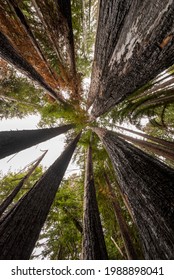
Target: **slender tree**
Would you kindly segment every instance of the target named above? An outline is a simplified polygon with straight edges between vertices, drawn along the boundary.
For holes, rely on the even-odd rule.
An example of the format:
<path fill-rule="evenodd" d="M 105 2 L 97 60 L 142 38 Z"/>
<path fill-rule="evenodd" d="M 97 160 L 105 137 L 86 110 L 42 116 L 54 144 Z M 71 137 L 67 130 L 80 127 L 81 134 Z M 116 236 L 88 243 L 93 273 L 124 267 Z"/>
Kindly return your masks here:
<path fill-rule="evenodd" d="M 174 177 L 174 170 L 138 149 L 121 139 L 113 132 L 98 128 L 93 129 L 98 134 L 107 150 L 117 174 L 120 186 L 126 194 L 136 222 L 143 245 L 145 257 L 147 259 L 174 259 L 174 225 L 173 220 L 174 206 L 173 202 L 174 198 L 174 191 L 173 187 Z"/>
<path fill-rule="evenodd" d="M 124 218 L 122 214 L 122 210 L 119 203 L 118 199 L 117 199 L 112 187 L 111 183 L 108 176 L 106 172 L 105 171 L 104 176 L 106 181 L 110 194 L 114 211 L 119 227 L 120 231 L 124 244 L 126 252 L 127 258 L 130 259 L 138 259 L 138 257 L 136 253 L 128 227 Z"/>
<path fill-rule="evenodd" d="M 0 158 L 3 158 L 12 154 L 20 151 L 42 142 L 51 139 L 51 138 L 59 135 L 66 132 L 70 129 L 73 128 L 73 125 L 69 124 L 70 125 L 66 125 L 55 128 L 49 128 L 34 130 L 10 131 L 6 131 L 0 132 Z"/>
<path fill-rule="evenodd" d="M 115 125 L 116 128 L 126 131 L 131 133 L 142 137 L 147 139 L 151 140 L 151 141 L 163 146 L 168 147 L 172 149 L 174 149 L 174 142 L 173 142 L 166 140 L 165 140 L 161 138 L 146 134 L 136 130 L 136 131 L 131 129 L 125 128 L 127 127 L 123 127 L 117 126 Z"/>
<path fill-rule="evenodd" d="M 90 145 L 87 152 L 86 171 L 85 183 L 84 198 L 84 205 L 83 228 L 83 238 L 82 255 L 82 259 L 87 260 L 97 260 L 102 259 L 104 260 L 108 258 L 102 228 L 99 211 L 96 196 L 96 194 L 94 182 L 93 167 L 92 160 L 92 149 Z"/>
<path fill-rule="evenodd" d="M 34 165 L 30 168 L 26 175 L 23 177 L 14 189 L 2 203 L 1 202 L 0 209 L 0 217 L 3 213 L 8 207 L 12 202 L 15 197 L 19 192 L 24 185 L 40 163 L 44 157 L 48 150 L 46 150 L 36 161 Z"/>
<path fill-rule="evenodd" d="M 165 158 L 171 160 L 169 161 L 174 161 L 174 152 L 170 147 L 159 145 L 155 143 L 139 139 L 123 134 L 119 133 L 116 133 L 119 137 L 124 139 L 140 147 L 140 148 L 144 148 L 148 151 L 157 154 L 155 155 L 163 156 Z"/>
<path fill-rule="evenodd" d="M 45 173 L 42 177 L 26 195 L 20 199 L 18 203 L 0 220 L 0 259 L 7 259 L 11 260 L 18 259 L 29 259 L 40 232 L 48 214 L 50 208 L 52 204 L 61 181 L 75 149 L 80 136 L 80 134 L 70 143 L 62 154 Z"/>

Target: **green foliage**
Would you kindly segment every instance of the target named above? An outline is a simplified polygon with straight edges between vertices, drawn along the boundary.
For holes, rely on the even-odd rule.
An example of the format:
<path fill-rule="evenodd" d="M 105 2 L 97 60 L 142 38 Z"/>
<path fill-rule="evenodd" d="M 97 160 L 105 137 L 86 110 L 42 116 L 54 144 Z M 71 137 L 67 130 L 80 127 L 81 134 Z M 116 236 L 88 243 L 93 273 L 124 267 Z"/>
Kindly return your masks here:
<path fill-rule="evenodd" d="M 0 179 L 0 205 L 3 201 L 13 190 L 24 176 L 26 175 L 27 171 L 24 172 L 19 172 L 17 173 L 9 172 L 7 175 L 3 176 L 1 174 Z M 13 203 L 8 207 L 10 208 L 30 189 L 34 186 L 35 182 L 37 182 L 40 177 L 42 176 L 43 170 L 42 166 L 38 166 L 40 167 L 37 167 L 30 177 L 28 181 L 27 181 L 19 192 L 14 199 Z"/>
<path fill-rule="evenodd" d="M 58 191 L 44 227 L 43 233 L 41 235 L 32 258 L 37 254 L 39 244 L 43 244 L 42 252 L 40 257 L 43 258 L 55 260 L 58 259 L 71 259 L 75 260 L 80 258 L 81 249 L 82 235 L 75 224 L 74 219 L 77 220 L 80 225 L 82 225 L 82 221 L 83 187 L 83 181 L 78 177 L 74 174 L 67 179 L 63 181 L 59 190 Z"/>
<path fill-rule="evenodd" d="M 44 102 L 43 95 L 43 91 L 39 88 L 35 86 L 32 82 L 20 75 L 11 67 L 7 66 L 7 68 L 1 68 L 0 77 L 0 119 L 17 117 L 22 118 L 26 117 L 27 115 L 34 114 L 38 113 L 40 108 L 42 108 Z"/>

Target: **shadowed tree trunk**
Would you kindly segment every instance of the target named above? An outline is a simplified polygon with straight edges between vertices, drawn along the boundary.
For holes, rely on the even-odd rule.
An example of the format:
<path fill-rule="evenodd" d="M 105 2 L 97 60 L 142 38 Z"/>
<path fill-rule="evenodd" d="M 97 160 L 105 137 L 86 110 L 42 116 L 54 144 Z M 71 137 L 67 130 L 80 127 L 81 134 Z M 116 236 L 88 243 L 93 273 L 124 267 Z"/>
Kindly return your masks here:
<path fill-rule="evenodd" d="M 92 150 L 90 145 L 87 152 L 86 173 L 85 181 L 84 198 L 84 203 L 83 226 L 83 236 L 82 255 L 82 259 L 85 260 L 104 260 L 108 259 L 105 242 L 101 223 L 99 211 L 96 196 L 93 173 L 92 156 Z"/>
<path fill-rule="evenodd" d="M 10 131 L 6 131 L 0 132 L 0 159 L 1 159 L 14 153 L 16 153 L 32 146 L 50 139 L 61 134 L 66 132 L 70 129 L 73 128 L 73 125 L 69 124 L 70 125 L 66 125 L 54 128 L 50 128 L 34 130 Z"/>
<path fill-rule="evenodd" d="M 125 140 L 127 140 L 132 143 L 139 146 L 140 147 L 145 149 L 150 152 L 157 154 L 155 155 L 163 156 L 165 158 L 171 160 L 169 161 L 174 161 L 174 152 L 170 147 L 159 145 L 155 143 L 143 140 L 138 139 L 130 136 L 119 133 L 116 133 L 119 137 Z"/>
<path fill-rule="evenodd" d="M 44 157 L 48 150 L 44 152 L 42 156 L 39 157 L 39 158 L 34 165 L 30 168 L 28 172 L 22 179 L 14 189 L 9 195 L 2 203 L 0 206 L 0 216 L 2 215 L 5 210 L 6 210 L 23 186 L 27 181 L 31 175 L 35 170 L 40 163 Z"/>
<path fill-rule="evenodd" d="M 37 82 L 46 90 L 47 90 L 50 95 L 55 99 L 59 101 L 64 104 L 66 104 L 62 97 L 61 99 L 54 90 L 48 85 L 46 83 L 41 75 L 34 69 L 32 65 L 31 65 L 15 50 L 6 36 L 0 31 L 0 56 L 9 63 L 10 63 L 15 67 L 22 71 L 23 72 L 30 78 Z"/>
<path fill-rule="evenodd" d="M 169 148 L 174 149 L 174 142 L 173 142 L 166 140 L 156 137 L 143 133 L 139 131 L 132 130 L 124 127 L 117 126 L 115 125 L 116 128 L 130 132 L 130 133 L 138 135 L 157 143 L 158 144 Z"/>
<path fill-rule="evenodd" d="M 91 86 L 88 101 L 89 107 L 94 101 L 92 112 L 93 116 L 97 117 L 106 112 L 128 96 L 151 80 L 174 63 L 174 37 L 173 33 L 174 23 L 174 0 L 156 0 L 155 2 L 150 0 L 139 1 L 135 0 L 113 0 L 109 1 L 101 0 L 99 10 L 99 18 L 95 49 L 94 61 L 93 65 Z"/>
<path fill-rule="evenodd" d="M 126 252 L 127 257 L 129 260 L 138 259 L 138 257 L 135 251 L 133 242 L 132 241 L 129 231 L 128 227 L 124 218 L 122 214 L 122 210 L 114 192 L 112 186 L 108 177 L 106 173 L 104 173 L 104 176 L 110 193 L 114 211 L 115 215 L 120 231 L 122 237 Z"/>
<path fill-rule="evenodd" d="M 57 191 L 75 149 L 80 136 L 80 133 L 67 147 L 61 155 L 45 173 L 42 177 L 26 195 L 20 199 L 18 203 L 8 212 L 6 216 L 0 220 L 0 259 L 5 260 L 29 259 L 38 238 L 56 194 Z"/>
<path fill-rule="evenodd" d="M 146 260 L 147 259 L 174 259 L 174 225 L 173 221 L 174 209 L 174 190 L 173 186 L 174 178 L 174 170 L 138 149 L 121 139 L 113 132 L 97 128 L 94 130 L 101 139 L 108 152 L 118 177 L 119 184 L 123 191 L 126 195 L 131 206 L 143 245 Z"/>

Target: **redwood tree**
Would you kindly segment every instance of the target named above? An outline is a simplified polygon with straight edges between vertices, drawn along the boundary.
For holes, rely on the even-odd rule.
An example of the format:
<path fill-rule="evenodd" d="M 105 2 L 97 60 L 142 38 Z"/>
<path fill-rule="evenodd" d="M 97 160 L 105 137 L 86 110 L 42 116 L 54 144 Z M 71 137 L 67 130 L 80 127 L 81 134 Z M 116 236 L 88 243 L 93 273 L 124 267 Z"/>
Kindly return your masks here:
<path fill-rule="evenodd" d="M 19 131 L 21 130 L 15 131 L 6 131 L 0 132 L 0 159 L 10 155 L 13 154 L 37 144 L 50 139 L 53 137 L 57 136 L 68 131 L 69 129 L 73 128 L 73 127 L 72 123 L 68 125 L 64 125 L 59 127 L 53 128 L 49 128 L 34 130 L 25 130 Z"/>
<path fill-rule="evenodd" d="M 106 112 L 112 108 L 126 97 L 144 85 L 174 63 L 174 38 L 173 34 L 174 22 L 174 1 L 164 0 L 156 0 L 155 3 L 150 0 L 139 1 L 135 0 L 113 0 L 109 1 L 101 0 L 99 10 L 98 28 L 96 38 L 94 61 L 93 65 L 91 85 L 88 101 L 89 106 L 94 102 L 92 112 L 93 116 L 97 117 Z"/>
<path fill-rule="evenodd" d="M 98 260 L 102 259 L 104 260 L 108 258 L 106 248 L 100 217 L 97 201 L 96 196 L 96 192 L 94 182 L 93 168 L 92 159 L 92 149 L 90 145 L 87 152 L 86 169 L 85 185 L 84 194 L 84 205 L 83 228 L 83 240 L 82 255 L 82 259 L 87 260 Z"/>
<path fill-rule="evenodd" d="M 5 260 L 29 259 L 39 235 L 39 234 L 46 219 L 49 211 L 52 204 L 57 191 L 70 160 L 80 137 L 80 133 L 67 147 L 61 155 L 45 173 L 41 178 L 27 194 L 19 200 L 19 201 L 0 221 L 0 259 Z"/>
<path fill-rule="evenodd" d="M 126 195 L 130 204 L 139 232 L 142 242 L 146 259 L 174 259 L 174 225 L 173 221 L 174 207 L 174 190 L 173 186 L 174 178 L 174 170 L 128 143 L 119 137 L 115 133 L 104 129 L 96 128 L 95 131 L 101 139 L 110 157 L 118 177 L 119 184 L 122 190 Z"/>

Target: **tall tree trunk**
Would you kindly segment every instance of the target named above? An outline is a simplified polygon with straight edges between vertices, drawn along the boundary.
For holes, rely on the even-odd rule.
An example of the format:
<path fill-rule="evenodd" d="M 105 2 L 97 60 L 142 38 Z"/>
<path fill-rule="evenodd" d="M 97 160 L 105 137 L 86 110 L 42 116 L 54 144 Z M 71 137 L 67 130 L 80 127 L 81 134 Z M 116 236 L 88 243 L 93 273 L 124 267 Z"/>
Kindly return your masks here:
<path fill-rule="evenodd" d="M 84 205 L 83 228 L 83 239 L 82 256 L 83 260 L 104 260 L 108 259 L 106 248 L 100 217 L 97 201 L 96 196 L 93 173 L 92 156 L 92 150 L 90 145 L 87 152 L 86 171 L 85 183 L 84 196 Z"/>
<path fill-rule="evenodd" d="M 32 31 L 27 21 L 25 16 L 20 8 L 18 4 L 15 0 L 7 0 L 10 6 L 13 10 L 19 21 L 25 30 L 31 41 L 35 49 L 40 57 L 44 62 L 44 63 L 52 77 L 55 79 L 55 74 L 50 67 L 50 66 L 43 53 Z M 58 93 L 57 94 L 58 96 Z"/>
<path fill-rule="evenodd" d="M 100 2 L 98 27 L 96 39 L 95 51 L 90 92 L 88 100 L 89 107 L 94 102 L 92 111 L 92 115 L 97 117 L 106 112 L 134 92 L 151 80 L 174 63 L 174 37 L 173 33 L 174 23 L 174 0 L 156 0 L 155 2 L 150 0 L 139 1 L 135 0 L 112 0 L 108 1 L 102 0 Z"/>
<path fill-rule="evenodd" d="M 41 75 L 34 69 L 32 65 L 31 65 L 19 54 L 18 53 L 11 44 L 7 37 L 0 31 L 0 56 L 5 60 L 13 65 L 23 72 L 30 78 L 37 82 L 46 90 L 47 90 L 50 95 L 55 99 L 59 101 L 64 104 L 66 104 L 62 97 L 61 99 L 54 90 L 47 84 L 46 83 Z"/>
<path fill-rule="evenodd" d="M 174 225 L 173 221 L 174 209 L 174 190 L 173 186 L 174 178 L 174 170 L 168 167 L 164 164 L 150 156 L 121 139 L 113 132 L 103 129 L 95 128 L 94 131 L 98 134 L 107 150 L 117 174 L 119 183 L 124 193 L 126 193 L 129 203 L 131 206 L 143 245 L 146 260 L 147 259 L 174 259 Z"/>
<path fill-rule="evenodd" d="M 70 64 L 70 68 L 73 80 L 74 86 L 73 92 L 73 96 L 72 96 L 75 101 L 77 102 L 81 101 L 79 100 L 78 83 L 79 82 L 78 79 L 76 69 L 75 53 L 74 46 L 74 39 L 72 22 L 71 3 L 71 1 L 69 0 L 63 1 L 65 0 L 57 0 L 57 3 L 60 9 L 61 14 L 63 15 L 67 23 L 68 28 L 68 32 L 64 33 L 65 42 L 67 46 L 67 53 L 69 56 Z"/>
<path fill-rule="evenodd" d="M 39 143 L 43 142 L 68 131 L 69 129 L 73 128 L 73 125 L 69 124 L 70 125 L 66 125 L 54 128 L 49 128 L 34 130 L 10 131 L 6 131 L 0 132 L 0 159 L 1 159 L 14 153 L 16 153 Z"/>
<path fill-rule="evenodd" d="M 119 133 L 116 133 L 119 137 L 125 140 L 127 140 L 134 144 L 140 146 L 138 147 L 144 148 L 148 151 L 149 151 L 170 160 L 170 161 L 174 161 L 174 152 L 170 147 L 159 145 L 155 143 L 150 142 L 143 140 L 138 139 L 130 136 Z"/>
<path fill-rule="evenodd" d="M 119 129 L 124 130 L 133 134 L 135 134 L 143 137 L 144 138 L 148 139 L 159 144 L 160 145 L 162 145 L 168 147 L 172 149 L 174 149 L 174 142 L 173 142 L 166 140 L 156 137 L 150 135 L 137 131 L 126 128 L 125 127 L 115 126 L 115 127 Z"/>
<path fill-rule="evenodd" d="M 2 203 L 0 206 L 0 217 L 3 213 L 8 207 L 11 203 L 15 197 L 19 192 L 23 186 L 27 181 L 31 175 L 35 170 L 40 163 L 44 157 L 48 150 L 44 152 L 42 156 L 39 157 L 39 158 L 34 165 L 30 168 L 28 172 L 22 179 L 14 189 L 9 195 Z"/>
<path fill-rule="evenodd" d="M 135 251 L 133 242 L 132 241 L 128 227 L 124 218 L 122 214 L 122 210 L 114 192 L 112 186 L 108 177 L 106 173 L 104 175 L 111 197 L 112 201 L 112 203 L 115 215 L 120 231 L 122 237 L 126 252 L 127 257 L 129 260 L 138 259 L 138 257 Z"/>
<path fill-rule="evenodd" d="M 80 134 L 70 143 L 62 154 L 45 173 L 42 177 L 26 195 L 22 198 L 19 201 L 0 221 L 0 259 L 14 260 L 17 259 L 29 259 L 38 238 L 56 194 L 57 191 L 75 149 L 80 136 Z"/>

